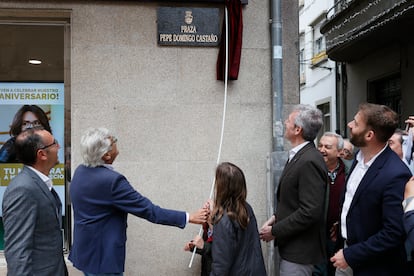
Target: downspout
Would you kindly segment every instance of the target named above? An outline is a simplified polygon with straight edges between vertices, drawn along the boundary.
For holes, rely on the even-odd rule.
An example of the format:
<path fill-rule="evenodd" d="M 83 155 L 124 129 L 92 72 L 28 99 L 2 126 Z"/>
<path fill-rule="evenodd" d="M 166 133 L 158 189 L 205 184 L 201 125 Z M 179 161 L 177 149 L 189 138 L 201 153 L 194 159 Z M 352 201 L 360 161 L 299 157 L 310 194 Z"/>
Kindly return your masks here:
<path fill-rule="evenodd" d="M 281 0 L 271 0 L 270 3 L 271 16 L 270 20 L 271 28 L 272 74 L 272 134 L 272 151 L 268 160 L 267 202 L 267 212 L 268 218 L 274 214 L 276 209 L 276 192 L 278 187 L 279 179 L 287 158 L 286 152 L 284 150 L 283 123 L 283 82 L 282 59 L 282 23 Z M 269 242 L 267 246 L 267 275 L 279 275 L 278 253 L 273 242 Z"/>
<path fill-rule="evenodd" d="M 342 103 L 341 98 L 342 100 L 342 92 L 340 86 L 340 78 L 341 80 L 340 73 L 341 75 L 340 69 L 338 65 L 338 62 L 335 61 L 335 106 L 336 113 L 335 132 L 337 133 L 344 137 L 344 134 L 341 128 L 342 128 L 341 120 L 343 112 Z"/>
<path fill-rule="evenodd" d="M 284 147 L 283 134 L 283 84 L 282 57 L 282 27 L 281 4 L 281 0 L 271 0 L 271 12 L 272 10 L 271 19 L 272 62 L 272 81 L 273 103 L 273 151 L 283 151 Z"/>
<path fill-rule="evenodd" d="M 348 108 L 347 97 L 347 92 L 348 82 L 347 75 L 346 64 L 345 63 L 341 63 L 341 84 L 342 94 L 343 110 L 343 123 L 344 133 L 344 137 L 348 137 L 347 132 L 347 127 L 348 113 L 347 106 Z"/>

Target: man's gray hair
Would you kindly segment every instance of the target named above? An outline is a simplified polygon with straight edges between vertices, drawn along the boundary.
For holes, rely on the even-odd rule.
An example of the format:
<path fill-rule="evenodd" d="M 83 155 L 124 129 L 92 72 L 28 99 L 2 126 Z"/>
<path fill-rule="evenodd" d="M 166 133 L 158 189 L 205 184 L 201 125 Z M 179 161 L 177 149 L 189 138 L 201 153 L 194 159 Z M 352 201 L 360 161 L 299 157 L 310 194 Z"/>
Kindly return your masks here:
<path fill-rule="evenodd" d="M 322 117 L 323 115 L 321 111 L 315 107 L 308 105 L 299 104 L 293 108 L 293 112 L 298 112 L 295 121 L 295 125 L 301 127 L 303 131 L 303 138 L 307 141 L 313 141 L 316 137 L 319 131 L 323 125 L 323 121 Z"/>
<path fill-rule="evenodd" d="M 81 155 L 83 159 L 83 164 L 88 167 L 96 167 L 104 164 L 103 156 L 112 149 L 112 142 L 111 138 L 113 136 L 108 129 L 104 128 L 88 128 L 85 132 L 81 138 L 81 142 L 80 147 Z"/>
<path fill-rule="evenodd" d="M 338 150 L 342 150 L 344 146 L 344 140 L 342 136 L 334 132 L 325 132 L 322 137 L 324 136 L 333 137 L 337 138 L 337 148 Z"/>

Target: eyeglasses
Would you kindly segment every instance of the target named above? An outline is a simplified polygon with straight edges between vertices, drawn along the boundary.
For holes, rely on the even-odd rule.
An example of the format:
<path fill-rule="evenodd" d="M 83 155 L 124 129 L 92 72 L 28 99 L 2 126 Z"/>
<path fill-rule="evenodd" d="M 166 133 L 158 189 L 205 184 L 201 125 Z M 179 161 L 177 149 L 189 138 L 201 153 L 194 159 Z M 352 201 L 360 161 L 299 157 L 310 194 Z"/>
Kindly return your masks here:
<path fill-rule="evenodd" d="M 43 150 L 50 147 L 54 145 L 59 145 L 58 141 L 55 139 L 54 139 L 53 143 L 50 144 L 42 147 L 39 147 L 38 150 Z"/>
<path fill-rule="evenodd" d="M 34 120 L 36 121 L 23 121 L 22 126 L 22 128 L 25 130 L 26 129 L 42 126 L 41 122 L 38 120 Z"/>

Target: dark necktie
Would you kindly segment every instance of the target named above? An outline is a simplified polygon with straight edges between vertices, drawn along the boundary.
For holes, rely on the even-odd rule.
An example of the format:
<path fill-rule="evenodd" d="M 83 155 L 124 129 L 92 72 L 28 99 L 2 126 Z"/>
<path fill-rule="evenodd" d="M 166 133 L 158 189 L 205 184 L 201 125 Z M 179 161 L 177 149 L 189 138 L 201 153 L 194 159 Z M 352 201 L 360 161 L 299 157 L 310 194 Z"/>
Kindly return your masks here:
<path fill-rule="evenodd" d="M 59 218 L 59 222 L 61 226 L 61 202 L 59 197 L 57 193 L 53 187 L 52 186 L 51 192 L 54 197 L 57 210 L 57 214 Z"/>
<path fill-rule="evenodd" d="M 58 195 L 53 187 L 52 186 L 51 192 L 54 197 L 55 201 L 57 207 L 60 208 L 61 206 L 61 202 Z"/>

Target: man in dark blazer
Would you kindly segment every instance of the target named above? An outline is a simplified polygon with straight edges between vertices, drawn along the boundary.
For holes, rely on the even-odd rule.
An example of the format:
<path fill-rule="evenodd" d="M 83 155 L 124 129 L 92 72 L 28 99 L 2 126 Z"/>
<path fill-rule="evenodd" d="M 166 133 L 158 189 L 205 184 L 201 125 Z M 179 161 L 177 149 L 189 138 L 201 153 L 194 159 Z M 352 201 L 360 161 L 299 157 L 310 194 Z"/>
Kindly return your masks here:
<path fill-rule="evenodd" d="M 359 110 L 352 121 L 348 123 L 351 143 L 360 148 L 347 180 L 344 194 L 341 203 L 340 232 L 341 238 L 344 242 L 344 248 L 339 250 L 331 259 L 336 269 L 336 275 L 406 275 L 406 257 L 404 245 L 405 237 L 402 220 L 403 214 L 402 203 L 405 185 L 411 174 L 408 168 L 394 152 L 389 148 L 387 141 L 391 136 L 398 125 L 398 115 L 387 106 L 366 103 L 360 105 Z"/>
<path fill-rule="evenodd" d="M 321 111 L 308 105 L 299 105 L 294 108 L 285 122 L 285 136 L 292 146 L 289 159 L 281 175 L 277 192 L 277 204 L 276 213 L 264 224 L 260 230 L 261 239 L 265 241 L 275 240 L 279 250 L 280 258 L 280 276 L 299 275 L 312 275 L 313 265 L 323 262 L 326 258 L 326 217 L 328 172 L 323 157 L 316 148 L 313 141 L 316 137 L 323 123 Z"/>
<path fill-rule="evenodd" d="M 15 144 L 17 156 L 24 166 L 21 172 L 11 181 L 4 194 L 2 207 L 3 213 L 5 252 L 8 275 L 13 276 L 37 275 L 48 276 L 61 276 L 68 275 L 63 255 L 63 244 L 61 226 L 62 209 L 60 200 L 53 188 L 52 183 L 48 176 L 50 171 L 58 162 L 58 155 L 59 145 L 50 132 L 42 129 L 29 129 L 18 135 Z"/>
<path fill-rule="evenodd" d="M 73 176 L 70 188 L 70 195 L 74 212 L 74 228 L 73 245 L 69 257 L 75 267 L 84 272 L 85 275 L 101 275 L 122 276 L 124 271 L 125 257 L 127 218 L 128 213 L 145 219 L 153 223 L 173 226 L 184 228 L 188 222 L 200 224 L 205 222 L 210 211 L 205 207 L 191 214 L 182 211 L 178 211 L 161 208 L 139 193 L 134 189 L 123 175 L 115 171 L 111 165 L 119 153 L 117 149 L 117 139 L 105 128 L 90 128 L 82 136 L 80 149 L 83 160 L 83 164 L 78 167 Z"/>

